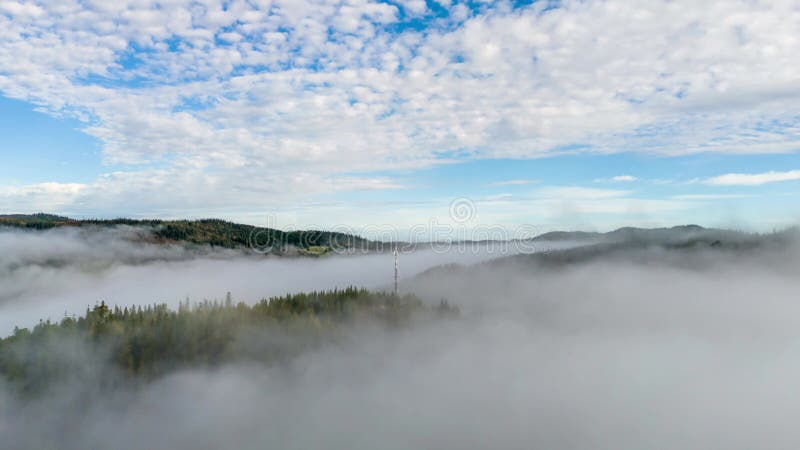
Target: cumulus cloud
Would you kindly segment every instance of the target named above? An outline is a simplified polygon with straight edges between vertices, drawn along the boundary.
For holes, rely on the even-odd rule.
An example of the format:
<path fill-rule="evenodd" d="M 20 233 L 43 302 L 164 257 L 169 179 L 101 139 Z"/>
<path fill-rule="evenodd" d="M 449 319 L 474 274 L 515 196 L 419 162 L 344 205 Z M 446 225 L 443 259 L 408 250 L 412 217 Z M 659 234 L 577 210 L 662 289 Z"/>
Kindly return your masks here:
<path fill-rule="evenodd" d="M 106 4 L 61 0 L 42 3 L 5 1 L 0 9 L 0 93 L 30 102 L 53 115 L 79 118 L 85 124 L 83 130 L 101 141 L 104 161 L 121 165 L 124 174 L 88 183 L 82 195 L 57 201 L 67 209 L 86 209 L 95 196 L 117 205 L 130 198 L 147 196 L 147 185 L 123 182 L 127 177 L 164 180 L 164 202 L 174 206 L 191 197 L 205 197 L 210 191 L 178 196 L 185 172 L 210 183 L 221 205 L 250 205 L 263 185 L 281 185 L 298 176 L 345 185 L 353 172 L 424 167 L 451 159 L 441 155 L 527 158 L 589 149 L 596 152 L 636 151 L 670 155 L 712 151 L 742 153 L 794 151 L 800 134 L 795 120 L 798 64 L 794 39 L 800 19 L 791 0 L 757 3 L 746 1 L 689 2 L 567 1 L 548 9 L 543 1 L 515 9 L 510 2 L 494 2 L 470 8 L 458 2 L 438 2 L 445 14 L 433 13 L 424 2 L 328 1 L 221 2 L 216 0 L 163 2 L 141 1 Z M 6 196 L 20 208 L 25 206 L 25 192 L 43 192 L 43 186 L 32 184 Z M 320 192 L 318 183 L 299 183 L 290 187 L 300 197 Z M 406 22 L 420 19 L 422 30 Z"/>

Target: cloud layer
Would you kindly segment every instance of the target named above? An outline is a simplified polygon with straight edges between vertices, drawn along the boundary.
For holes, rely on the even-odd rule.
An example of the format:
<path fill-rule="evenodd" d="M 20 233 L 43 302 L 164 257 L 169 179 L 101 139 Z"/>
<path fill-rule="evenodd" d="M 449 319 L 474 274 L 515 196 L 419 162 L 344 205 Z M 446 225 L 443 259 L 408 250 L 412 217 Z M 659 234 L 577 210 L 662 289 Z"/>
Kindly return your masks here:
<path fill-rule="evenodd" d="M 707 152 L 742 153 L 787 152 L 797 150 L 798 37 L 800 14 L 793 0 L 692 2 L 564 1 L 551 8 L 546 1 L 515 8 L 509 1 L 469 7 L 458 2 L 311 1 L 161 1 L 79 2 L 71 0 L 28 2 L 0 1 L 0 94 L 31 102 L 50 114 L 81 119 L 84 131 L 101 140 L 104 160 L 117 168 L 92 182 L 80 184 L 43 184 L 0 188 L 0 203 L 11 206 L 90 212 L 124 204 L 143 213 L 162 214 L 180 205 L 183 211 L 246 208 L 253 205 L 282 205 L 331 191 L 402 188 L 395 180 L 370 174 L 379 170 L 422 167 L 461 158 L 526 158 L 580 151 L 605 152 L 635 151 L 667 155 Z"/>

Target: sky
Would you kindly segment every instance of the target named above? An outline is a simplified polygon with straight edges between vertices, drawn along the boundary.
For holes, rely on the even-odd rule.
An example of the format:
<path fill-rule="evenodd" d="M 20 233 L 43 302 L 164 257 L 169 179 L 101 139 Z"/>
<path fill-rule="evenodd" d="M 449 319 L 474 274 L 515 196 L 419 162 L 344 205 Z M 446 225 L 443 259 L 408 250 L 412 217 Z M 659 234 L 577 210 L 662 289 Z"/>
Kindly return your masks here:
<path fill-rule="evenodd" d="M 271 0 L 225 1 L 210 0 L 0 1 L 0 213 L 50 212 L 77 217 L 219 218 L 280 228 L 373 229 L 390 226 L 402 230 L 441 224 L 463 227 L 606 230 L 621 226 L 664 226 L 690 223 L 763 231 L 794 225 L 800 218 L 800 57 L 800 5 L 795 0 L 641 1 Z"/>

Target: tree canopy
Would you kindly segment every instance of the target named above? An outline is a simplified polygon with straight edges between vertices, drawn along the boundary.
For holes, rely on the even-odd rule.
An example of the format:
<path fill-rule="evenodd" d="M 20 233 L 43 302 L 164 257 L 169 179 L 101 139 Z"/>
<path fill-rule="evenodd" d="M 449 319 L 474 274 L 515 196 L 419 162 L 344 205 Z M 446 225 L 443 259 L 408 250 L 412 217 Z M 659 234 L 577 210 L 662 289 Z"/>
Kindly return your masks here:
<path fill-rule="evenodd" d="M 265 299 L 253 305 L 233 301 L 229 295 L 222 301 L 184 302 L 175 310 L 164 304 L 141 306 L 111 306 L 103 302 L 90 307 L 82 317 L 64 317 L 59 323 L 43 320 L 31 329 L 17 327 L 12 335 L 0 340 L 0 376 L 24 393 L 40 392 L 55 381 L 79 377 L 86 373 L 98 374 L 97 364 L 114 375 L 100 380 L 101 383 L 148 379 L 185 367 L 212 366 L 235 360 L 248 360 L 271 363 L 293 357 L 305 350 L 339 338 L 345 330 L 345 325 L 369 322 L 392 328 L 404 326 L 416 315 L 448 316 L 459 312 L 443 300 L 437 307 L 428 307 L 414 295 L 400 296 L 350 287 L 329 291 L 295 294 Z"/>

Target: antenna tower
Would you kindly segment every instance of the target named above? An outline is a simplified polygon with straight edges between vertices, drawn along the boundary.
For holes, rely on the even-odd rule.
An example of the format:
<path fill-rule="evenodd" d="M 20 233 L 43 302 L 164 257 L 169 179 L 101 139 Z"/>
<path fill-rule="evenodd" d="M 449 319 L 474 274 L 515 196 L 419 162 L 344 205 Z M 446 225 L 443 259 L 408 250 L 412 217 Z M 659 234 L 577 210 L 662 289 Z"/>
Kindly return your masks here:
<path fill-rule="evenodd" d="M 396 245 L 393 252 L 394 258 L 394 295 L 397 296 L 398 294 L 398 253 Z"/>

